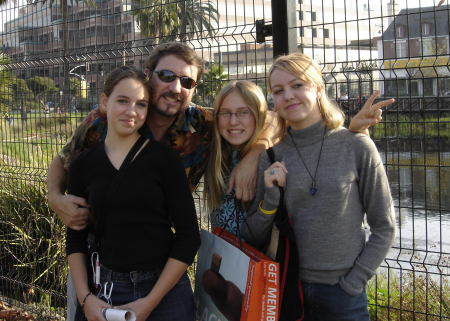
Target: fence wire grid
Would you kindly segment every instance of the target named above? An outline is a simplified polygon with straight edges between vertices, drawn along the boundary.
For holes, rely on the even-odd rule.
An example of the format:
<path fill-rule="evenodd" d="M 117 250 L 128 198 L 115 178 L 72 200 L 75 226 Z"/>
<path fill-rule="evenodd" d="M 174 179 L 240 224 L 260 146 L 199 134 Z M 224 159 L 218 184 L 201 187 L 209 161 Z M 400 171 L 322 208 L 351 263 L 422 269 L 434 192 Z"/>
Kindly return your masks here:
<path fill-rule="evenodd" d="M 13 305 L 43 320 L 65 320 L 67 267 L 64 242 L 65 228 L 48 206 L 46 181 L 49 164 L 87 114 L 97 104 L 106 75 L 117 66 L 131 64 L 143 69 L 149 53 L 159 44 L 169 41 L 185 42 L 207 61 L 207 70 L 196 90 L 193 102 L 208 108 L 224 84 L 233 79 L 248 79 L 262 87 L 270 106 L 272 100 L 267 88 L 267 73 L 275 55 L 283 52 L 301 51 L 315 59 L 322 67 L 327 94 L 338 103 L 347 115 L 347 124 L 375 90 L 380 90 L 380 99 L 395 98 L 395 103 L 384 109 L 383 121 L 371 129 L 371 134 L 383 159 L 395 204 L 398 231 L 395 243 L 377 274 L 367 285 L 371 320 L 450 320 L 450 192 L 450 129 L 449 1 L 339 0 L 332 1 L 290 0 L 277 1 L 259 0 L 82 0 L 12 1 L 0 0 L 0 34 L 0 216 L 0 301 Z M 209 228 L 208 215 L 202 209 L 202 183 L 194 194 L 200 225 Z M 280 45 L 276 39 L 288 39 Z"/>

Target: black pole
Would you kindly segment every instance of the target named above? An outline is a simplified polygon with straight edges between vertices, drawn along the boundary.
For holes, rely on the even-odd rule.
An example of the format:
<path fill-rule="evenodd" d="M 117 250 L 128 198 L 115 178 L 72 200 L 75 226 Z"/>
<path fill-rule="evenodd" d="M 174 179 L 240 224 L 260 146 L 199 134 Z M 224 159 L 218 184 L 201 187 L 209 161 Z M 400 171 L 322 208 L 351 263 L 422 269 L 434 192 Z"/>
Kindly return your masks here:
<path fill-rule="evenodd" d="M 296 0 L 272 0 L 271 7 L 272 5 L 272 25 L 273 47 L 273 57 L 275 58 L 281 55 L 292 53 L 298 51 L 297 40 L 296 17 Z"/>

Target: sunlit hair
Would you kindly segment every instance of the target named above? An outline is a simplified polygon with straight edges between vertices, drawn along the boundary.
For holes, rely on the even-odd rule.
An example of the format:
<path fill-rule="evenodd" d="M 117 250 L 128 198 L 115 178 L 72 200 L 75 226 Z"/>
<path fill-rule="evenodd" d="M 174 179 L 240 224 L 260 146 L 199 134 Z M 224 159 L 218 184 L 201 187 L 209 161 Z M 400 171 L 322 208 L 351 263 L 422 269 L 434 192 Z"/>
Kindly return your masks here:
<path fill-rule="evenodd" d="M 106 78 L 103 89 L 103 93 L 108 97 L 111 95 L 115 87 L 121 80 L 129 78 L 135 80 L 140 83 L 145 87 L 151 97 L 152 91 L 151 84 L 148 77 L 145 74 L 145 73 L 134 66 L 124 65 L 125 66 L 120 66 L 110 72 Z"/>
<path fill-rule="evenodd" d="M 205 181 L 206 185 L 205 192 L 205 204 L 211 212 L 219 208 L 224 198 L 227 187 L 224 181 L 224 176 L 230 172 L 231 158 L 231 146 L 221 135 L 219 129 L 218 119 L 215 115 L 218 113 L 223 102 L 228 95 L 232 93 L 238 93 L 246 105 L 253 113 L 255 120 L 255 130 L 252 136 L 240 149 L 238 155 L 238 160 L 242 159 L 257 140 L 264 126 L 267 112 L 267 104 L 264 96 L 261 90 L 258 86 L 251 82 L 243 80 L 229 82 L 220 92 L 216 98 L 213 106 L 214 120 L 211 153 L 205 174 Z"/>
<path fill-rule="evenodd" d="M 184 61 L 189 65 L 197 67 L 197 77 L 196 82 L 199 82 L 204 71 L 206 61 L 197 55 L 194 50 L 190 48 L 187 44 L 178 42 L 168 42 L 159 45 L 151 51 L 148 59 L 147 59 L 145 67 L 153 72 L 158 64 L 160 59 L 168 55 L 174 55 L 180 59 Z"/>
<path fill-rule="evenodd" d="M 278 69 L 286 72 L 300 79 L 316 88 L 320 88 L 319 108 L 323 121 L 329 129 L 335 129 L 342 125 L 344 121 L 344 113 L 339 108 L 336 103 L 332 102 L 327 96 L 321 70 L 316 62 L 306 55 L 299 53 L 294 53 L 287 55 L 278 57 L 274 62 L 269 71 L 268 84 L 270 90 L 272 90 L 271 80 L 271 76 L 275 69 Z M 284 137 L 288 124 L 289 123 L 278 114 L 278 123 L 279 129 L 278 133 L 279 137 Z"/>

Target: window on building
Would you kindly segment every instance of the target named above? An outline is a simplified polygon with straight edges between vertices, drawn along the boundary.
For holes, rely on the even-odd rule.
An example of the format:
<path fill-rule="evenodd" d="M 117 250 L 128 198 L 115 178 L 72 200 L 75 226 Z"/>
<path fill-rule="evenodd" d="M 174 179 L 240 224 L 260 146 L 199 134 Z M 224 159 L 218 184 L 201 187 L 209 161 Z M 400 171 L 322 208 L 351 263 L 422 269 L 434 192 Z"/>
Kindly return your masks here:
<path fill-rule="evenodd" d="M 329 38 L 329 29 L 323 29 L 323 38 Z"/>
<path fill-rule="evenodd" d="M 303 0 L 298 0 L 298 4 L 303 4 Z"/>
<path fill-rule="evenodd" d="M 396 57 L 399 58 L 406 57 L 406 42 L 402 42 L 397 42 L 396 45 Z"/>
<path fill-rule="evenodd" d="M 397 25 L 396 32 L 396 36 L 399 37 L 404 37 L 405 35 L 405 27 L 401 25 L 399 25 L 398 27 Z"/>
<path fill-rule="evenodd" d="M 310 21 L 316 21 L 316 12 L 310 11 L 306 11 L 307 17 L 311 19 Z"/>
<path fill-rule="evenodd" d="M 423 81 L 423 94 L 426 96 L 433 96 L 435 95 L 435 91 L 434 89 L 436 85 L 437 87 L 437 79 L 435 78 L 424 78 Z"/>
<path fill-rule="evenodd" d="M 302 27 L 300 27 L 296 30 L 298 30 L 298 37 L 304 37 L 304 28 Z"/>
<path fill-rule="evenodd" d="M 411 96 L 418 96 L 420 95 L 419 88 L 419 81 L 414 79 L 412 79 L 410 84 L 411 90 Z"/>
<path fill-rule="evenodd" d="M 423 23 L 422 26 L 422 35 L 430 35 L 431 31 L 431 27 L 429 23 Z"/>
<path fill-rule="evenodd" d="M 317 38 L 317 28 L 307 28 L 306 37 L 310 37 Z"/>
<path fill-rule="evenodd" d="M 409 84 L 407 79 L 389 79 L 385 81 L 385 93 L 390 96 L 407 96 L 408 94 L 408 84 Z"/>
<path fill-rule="evenodd" d="M 303 20 L 303 11 L 298 11 L 298 16 L 300 21 Z"/>
<path fill-rule="evenodd" d="M 435 51 L 436 47 L 436 46 L 433 45 L 433 43 L 432 39 L 423 39 L 422 42 L 422 52 L 424 56 L 434 55 L 435 54 L 440 54 Z"/>

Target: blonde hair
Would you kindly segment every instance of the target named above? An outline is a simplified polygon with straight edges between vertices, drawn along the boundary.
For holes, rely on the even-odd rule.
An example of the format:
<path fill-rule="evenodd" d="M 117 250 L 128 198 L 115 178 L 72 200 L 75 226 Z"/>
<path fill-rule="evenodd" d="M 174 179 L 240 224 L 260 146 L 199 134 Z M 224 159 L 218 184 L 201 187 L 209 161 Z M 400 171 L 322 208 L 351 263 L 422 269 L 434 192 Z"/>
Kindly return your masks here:
<path fill-rule="evenodd" d="M 206 185 L 204 198 L 204 202 L 210 212 L 218 209 L 223 201 L 227 187 L 224 181 L 224 176 L 230 172 L 229 166 L 231 165 L 231 146 L 221 135 L 219 129 L 217 114 L 223 102 L 228 95 L 232 93 L 238 93 L 245 103 L 247 107 L 252 111 L 255 118 L 255 130 L 251 138 L 243 145 L 238 154 L 238 159 L 241 160 L 247 153 L 257 140 L 264 126 L 267 112 L 267 104 L 264 96 L 261 90 L 258 86 L 251 82 L 243 80 L 236 80 L 228 83 L 220 92 L 214 102 L 213 107 L 214 118 L 213 123 L 213 132 L 211 152 L 205 173 L 205 181 Z"/>
<path fill-rule="evenodd" d="M 271 90 L 271 76 L 275 69 L 278 69 L 286 72 L 310 84 L 319 90 L 320 87 L 320 96 L 318 99 L 318 106 L 324 122 L 329 129 L 334 129 L 342 126 L 344 119 L 344 114 L 334 102 L 330 101 L 326 94 L 322 73 L 317 63 L 309 57 L 301 53 L 294 53 L 287 55 L 278 57 L 274 62 L 269 71 L 268 82 L 269 89 Z M 279 128 L 277 134 L 280 138 L 284 137 L 288 124 L 287 120 L 283 119 L 278 113 L 278 124 Z"/>

